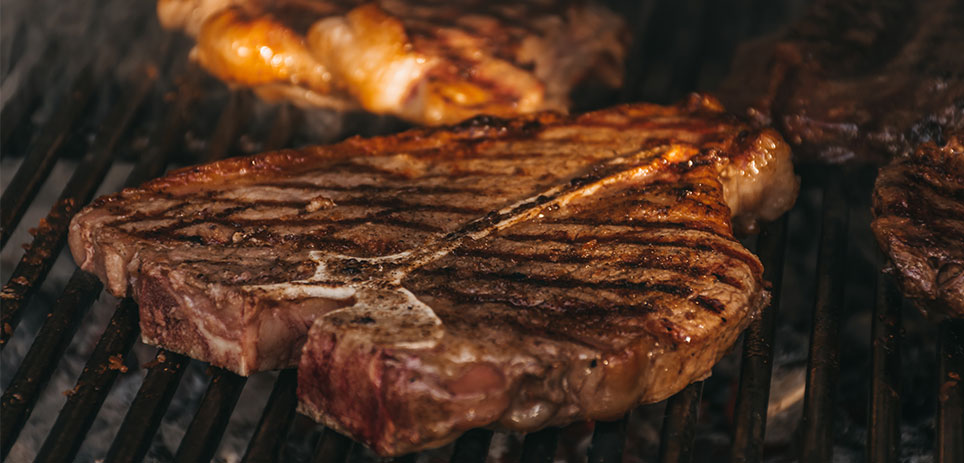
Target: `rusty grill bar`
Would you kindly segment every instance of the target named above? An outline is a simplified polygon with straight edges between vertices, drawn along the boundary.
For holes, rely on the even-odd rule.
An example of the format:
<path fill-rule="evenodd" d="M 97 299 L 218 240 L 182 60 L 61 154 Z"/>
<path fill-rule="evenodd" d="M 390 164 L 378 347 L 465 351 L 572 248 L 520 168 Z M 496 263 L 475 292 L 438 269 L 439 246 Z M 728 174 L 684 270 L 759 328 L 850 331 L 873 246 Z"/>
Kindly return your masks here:
<path fill-rule="evenodd" d="M 163 114 L 125 184 L 131 187 L 160 174 L 179 156 L 192 112 L 201 98 L 204 74 L 194 66 L 179 70 L 178 48 L 165 39 L 159 63 L 171 60 L 175 85 L 164 89 L 160 70 L 150 66 L 116 98 L 76 170 L 11 274 L 4 274 L 0 347 L 6 347 L 35 291 L 40 287 L 65 244 L 67 224 L 74 213 L 91 199 L 120 152 L 130 147 L 132 134 L 150 125 L 150 107 Z M 833 447 L 834 398 L 840 366 L 840 321 L 846 311 L 861 309 L 844 306 L 850 204 L 842 190 L 844 172 L 834 171 L 812 186 L 823 190 L 822 220 L 810 229 L 820 235 L 805 402 L 798 455 L 804 461 L 829 461 Z M 89 114 L 90 102 L 105 90 L 95 84 L 106 71 L 91 65 L 78 73 L 54 116 L 35 129 L 29 119 L 42 102 L 41 89 L 28 86 L 2 108 L 2 151 L 5 159 L 26 139 L 31 139 L 18 172 L 3 190 L 0 243 L 4 248 L 56 162 L 68 156 L 68 139 Z M 751 324 L 744 336 L 729 455 L 732 462 L 763 462 L 767 409 L 787 250 L 789 216 L 764 226 L 755 247 L 766 269 L 765 278 L 773 283 L 771 308 Z M 658 68 L 662 62 L 670 77 L 648 75 L 631 65 L 630 82 L 621 98 L 671 99 L 699 85 L 700 74 L 718 72 L 719 64 L 708 59 L 748 34 L 762 30 L 760 23 L 786 14 L 755 2 L 742 2 L 745 11 L 757 11 L 753 18 L 712 32 L 688 30 L 695 38 L 677 41 L 667 57 L 652 46 L 668 20 L 687 21 L 686 10 L 646 1 L 634 13 L 645 27 L 637 29 L 635 50 Z M 70 341 L 103 287 L 95 277 L 77 270 L 66 285 L 3 394 L 0 415 L 0 457 L 6 459 Z M 38 453 L 36 461 L 70 461 L 75 457 L 112 387 L 139 334 L 136 303 L 121 300 Z M 872 360 L 866 455 L 873 462 L 898 461 L 899 449 L 902 299 L 893 281 L 882 274 L 878 279 L 876 301 L 868 301 L 865 308 L 872 311 Z M 315 442 L 308 461 L 343 462 L 361 446 L 296 414 L 295 370 L 281 371 L 241 461 L 264 462 L 294 458 L 287 445 L 293 438 Z M 106 462 L 139 461 L 145 457 L 191 360 L 179 354 L 158 350 L 106 456 Z M 939 326 L 937 367 L 935 460 L 941 462 L 964 461 L 964 442 L 961 438 L 964 361 L 964 322 L 947 320 Z M 209 384 L 173 460 L 200 461 L 212 459 L 245 385 L 245 378 L 214 368 Z M 698 381 L 667 401 L 658 454 L 660 462 L 692 462 L 705 384 Z M 231 92 L 210 133 L 200 134 L 207 147 L 189 162 L 211 161 L 239 152 L 239 135 L 247 133 L 256 103 L 248 92 Z M 595 423 L 587 455 L 589 463 L 622 462 L 629 416 L 616 421 Z M 524 436 L 520 459 L 525 463 L 552 462 L 564 429 L 550 428 Z M 298 109 L 281 106 L 259 148 L 266 150 L 289 146 L 302 119 Z M 453 463 L 484 463 L 494 432 L 477 428 L 458 439 L 450 456 Z M 719 7 L 703 8 L 698 24 L 711 25 Z M 50 71 L 41 66 L 25 71 L 31 76 Z M 50 43 L 45 49 L 54 57 L 59 47 Z M 413 463 L 417 456 L 409 455 L 395 461 Z M 712 33 L 730 42 L 713 41 Z"/>

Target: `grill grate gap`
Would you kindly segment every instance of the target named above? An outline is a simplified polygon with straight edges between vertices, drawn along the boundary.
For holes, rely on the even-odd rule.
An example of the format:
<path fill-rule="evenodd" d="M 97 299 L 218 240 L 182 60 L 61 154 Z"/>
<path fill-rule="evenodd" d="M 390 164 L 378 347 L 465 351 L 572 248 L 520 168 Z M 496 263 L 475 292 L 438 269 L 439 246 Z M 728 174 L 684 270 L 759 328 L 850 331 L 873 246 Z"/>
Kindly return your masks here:
<path fill-rule="evenodd" d="M 120 427 L 124 431 L 116 436 L 108 452 L 104 463 L 141 461 L 150 447 L 152 440 L 171 401 L 190 360 L 184 356 L 163 350 L 159 350 Z"/>

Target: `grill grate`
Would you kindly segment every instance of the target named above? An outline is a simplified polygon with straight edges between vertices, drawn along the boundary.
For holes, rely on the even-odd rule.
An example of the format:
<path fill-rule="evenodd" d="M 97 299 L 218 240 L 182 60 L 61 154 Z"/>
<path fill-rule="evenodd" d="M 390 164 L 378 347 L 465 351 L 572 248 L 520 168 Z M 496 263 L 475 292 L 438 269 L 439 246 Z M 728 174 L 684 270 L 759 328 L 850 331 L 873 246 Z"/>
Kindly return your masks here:
<path fill-rule="evenodd" d="M 896 461 L 898 449 L 899 402 L 900 390 L 900 371 L 901 367 L 899 342 L 901 318 L 900 294 L 892 279 L 881 273 L 878 279 L 876 301 L 872 323 L 873 338 L 872 379 L 872 403 L 870 413 L 870 422 L 871 430 L 868 441 L 868 453 L 871 461 Z"/>
<path fill-rule="evenodd" d="M 239 152 L 292 146 L 305 115 L 289 105 L 276 110 L 261 143 L 242 144 L 260 107 L 248 92 L 232 92 L 217 112 L 212 129 L 196 136 L 207 142 L 192 159 L 179 159 L 183 141 L 202 111 L 206 80 L 201 70 L 183 62 L 184 46 L 167 34 L 158 46 L 160 69 L 171 69 L 175 79 L 147 65 L 116 99 L 97 83 L 111 73 L 93 63 L 76 74 L 52 116 L 35 128 L 31 118 L 43 104 L 43 87 L 24 86 L 2 107 L 2 157 L 18 151 L 26 153 L 11 181 L 3 186 L 0 243 L 5 248 L 56 163 L 78 147 L 68 142 L 93 113 L 94 102 L 106 94 L 111 107 L 76 170 L 11 273 L 4 272 L 0 349 L 7 346 L 26 311 L 37 307 L 50 312 L 3 393 L 0 415 L 0 455 L 6 460 L 71 341 L 103 287 L 96 278 L 77 270 L 52 305 L 29 304 L 64 248 L 67 225 L 75 212 L 92 198 L 119 155 L 137 144 L 137 133 L 152 133 L 124 185 L 133 186 L 161 174 L 170 163 L 211 161 Z M 847 249 L 853 238 L 849 225 L 855 205 L 843 190 L 845 172 L 810 175 L 822 193 L 822 219 L 807 230 L 820 233 L 805 400 L 799 448 L 790 451 L 805 461 L 830 461 L 834 442 L 835 396 L 840 372 L 842 320 L 853 310 L 871 311 L 872 358 L 866 453 L 870 461 L 895 462 L 900 454 L 902 299 L 893 282 L 882 273 L 878 279 L 876 301 L 857 309 L 845 303 L 848 270 Z M 706 86 L 721 74 L 737 40 L 785 20 L 800 6 L 764 7 L 770 2 L 734 1 L 732 12 L 712 1 L 708 6 L 693 0 L 677 4 L 649 1 L 628 9 L 639 24 L 627 86 L 620 99 L 673 100 L 698 85 Z M 755 243 L 773 293 L 773 304 L 744 334 L 728 459 L 734 462 L 764 462 L 764 436 L 781 297 L 788 250 L 790 217 L 765 226 Z M 69 461 L 75 459 L 139 336 L 136 303 L 127 299 L 120 301 L 37 454 L 36 461 Z M 245 463 L 293 460 L 342 463 L 357 460 L 362 446 L 295 413 L 295 371 L 280 372 L 243 456 Z M 146 456 L 192 360 L 158 349 L 106 455 L 106 462 L 139 461 Z M 964 322 L 947 320 L 939 326 L 936 390 L 935 460 L 942 462 L 964 461 L 964 442 L 960 439 L 964 366 Z M 173 458 L 177 461 L 203 461 L 213 459 L 247 380 L 221 369 L 211 369 L 209 382 Z M 701 407 L 710 382 L 697 382 L 666 401 L 658 454 L 660 462 L 693 462 Z M 589 463 L 623 462 L 629 416 L 616 421 L 595 423 L 587 454 Z M 552 462 L 567 430 L 551 428 L 524 436 L 519 459 L 525 463 Z M 450 456 L 452 463 L 486 462 L 494 432 L 477 428 L 458 439 Z M 16 71 L 46 82 L 47 67 L 18 58 L 3 64 L 5 77 Z M 53 61 L 66 47 L 48 42 L 41 61 Z M 292 446 L 307 441 L 313 450 L 301 456 Z M 395 459 L 401 463 L 415 463 L 416 455 Z M 728 13 L 735 21 L 720 21 Z"/>
<path fill-rule="evenodd" d="M 837 379 L 840 367 L 840 321 L 843 308 L 844 295 L 848 208 L 842 191 L 844 178 L 839 171 L 834 171 L 829 177 L 823 192 L 823 212 L 817 268 L 818 281 L 816 291 L 817 297 L 814 309 L 807 374 L 807 384 L 802 425 L 803 441 L 802 461 L 818 463 L 830 461 L 832 453 L 832 423 Z"/>
<path fill-rule="evenodd" d="M 955 320 L 942 323 L 939 330 L 939 342 L 938 405 L 937 423 L 938 433 L 936 455 L 938 461 L 945 462 L 964 461 L 964 440 L 961 436 L 964 425 L 964 407 L 964 387 L 961 380 L 964 373 L 964 324 L 962 320 Z"/>
<path fill-rule="evenodd" d="M 765 412 L 768 402 L 773 359 L 773 342 L 776 317 L 782 290 L 782 284 L 788 221 L 785 216 L 776 222 L 763 227 L 759 236 L 757 252 L 764 266 L 764 278 L 772 283 L 771 293 L 774 301 L 759 319 L 750 324 L 744 336 L 743 353 L 740 376 L 740 385 L 735 406 L 735 425 L 730 460 L 735 463 L 762 461 L 766 417 Z"/>

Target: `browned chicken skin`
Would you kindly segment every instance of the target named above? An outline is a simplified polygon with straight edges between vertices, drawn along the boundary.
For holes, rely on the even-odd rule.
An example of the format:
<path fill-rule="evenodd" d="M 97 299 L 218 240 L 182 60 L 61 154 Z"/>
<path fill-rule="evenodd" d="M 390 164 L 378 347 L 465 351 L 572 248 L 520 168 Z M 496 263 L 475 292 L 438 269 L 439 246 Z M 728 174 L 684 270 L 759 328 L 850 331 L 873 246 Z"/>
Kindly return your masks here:
<path fill-rule="evenodd" d="M 159 0 L 158 11 L 162 24 L 170 28 L 179 28 L 198 38 L 194 57 L 215 76 L 231 84 L 253 88 L 264 97 L 290 99 L 305 105 L 345 109 L 356 107 L 378 114 L 391 114 L 413 122 L 431 125 L 455 122 L 480 114 L 506 116 L 550 109 L 565 111 L 569 105 L 569 92 L 582 81 L 593 80 L 610 87 L 620 86 L 627 37 L 623 22 L 602 7 L 566 1 L 549 1 L 522 3 L 495 1 L 440 2 L 405 0 L 385 0 L 374 2 L 337 2 L 294 0 L 275 2 L 224 0 Z"/>

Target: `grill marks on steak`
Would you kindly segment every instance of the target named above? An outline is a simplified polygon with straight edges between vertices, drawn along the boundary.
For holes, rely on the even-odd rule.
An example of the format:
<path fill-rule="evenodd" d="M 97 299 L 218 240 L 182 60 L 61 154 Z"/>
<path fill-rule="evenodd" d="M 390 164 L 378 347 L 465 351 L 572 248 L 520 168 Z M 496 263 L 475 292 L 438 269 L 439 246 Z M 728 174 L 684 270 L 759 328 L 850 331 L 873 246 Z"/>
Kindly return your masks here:
<path fill-rule="evenodd" d="M 716 251 L 696 250 L 682 242 L 667 246 L 651 246 L 646 234 L 656 235 L 676 232 L 673 226 L 680 215 L 693 222 L 728 225 L 729 212 L 720 202 L 721 188 L 711 172 L 699 180 L 716 187 L 711 192 L 700 194 L 705 201 L 715 201 L 714 207 L 681 203 L 673 215 L 640 219 L 633 209 L 618 202 L 625 196 L 661 199 L 660 188 L 626 188 L 622 185 L 577 201 L 562 208 L 546 207 L 540 218 L 515 225 L 481 239 L 467 241 L 447 255 L 419 269 L 404 282 L 418 295 L 423 293 L 438 300 L 450 299 L 460 305 L 450 317 L 461 318 L 478 303 L 497 303 L 505 305 L 521 325 L 538 318 L 540 313 L 564 313 L 567 319 L 546 327 L 550 338 L 586 330 L 580 337 L 593 345 L 619 331 L 622 323 L 632 326 L 631 320 L 620 320 L 614 313 L 634 317 L 670 306 L 673 313 L 685 305 L 694 319 L 718 314 L 724 304 L 716 293 L 739 292 L 752 285 L 745 281 L 752 271 L 760 269 L 759 262 L 744 250 L 738 252 L 746 260 Z M 542 235 L 546 223 L 554 229 L 589 241 L 575 247 L 566 241 L 553 242 Z M 720 236 L 710 231 L 689 229 L 697 242 Z M 632 239 L 612 240 L 608 229 L 618 229 L 632 234 Z M 616 225 L 605 218 L 613 211 L 631 212 Z M 523 242 L 502 239 L 502 235 L 518 236 L 533 233 Z M 673 179 L 674 186 L 692 179 Z M 733 240 L 723 235 L 731 249 Z"/>
<path fill-rule="evenodd" d="M 806 16 L 779 39 L 769 37 L 743 45 L 734 59 L 731 76 L 721 90 L 722 99 L 732 108 L 748 108 L 751 115 L 781 131 L 794 148 L 795 155 L 802 160 L 835 163 L 851 162 L 884 164 L 896 155 L 909 154 L 917 144 L 931 140 L 940 141 L 942 131 L 964 129 L 964 54 L 960 50 L 964 37 L 964 4 L 956 0 L 930 0 L 917 2 L 852 0 L 842 1 L 818 1 Z"/>
<path fill-rule="evenodd" d="M 920 145 L 912 156 L 896 160 L 881 170 L 874 188 L 874 209 L 875 219 L 872 225 L 878 241 L 890 259 L 904 293 L 914 301 L 921 310 L 935 317 L 964 317 L 964 138 L 960 133 L 948 134 L 948 139 L 942 147 L 932 141 Z"/>
<path fill-rule="evenodd" d="M 524 431 L 584 418 L 613 418 L 639 402 L 660 400 L 705 375 L 767 300 L 760 262 L 733 238 L 731 221 L 742 230 L 784 212 L 792 204 L 797 186 L 786 146 L 772 131 L 752 128 L 724 113 L 715 100 L 697 95 L 677 106 L 627 105 L 574 117 L 541 114 L 514 120 L 478 119 L 451 128 L 414 130 L 396 135 L 228 160 L 175 172 L 138 188 L 101 198 L 75 216 L 70 233 L 71 250 L 82 268 L 99 274 L 114 295 L 132 294 L 139 302 L 144 340 L 243 373 L 292 365 L 300 357 L 299 394 L 304 412 L 371 445 L 378 453 L 395 454 L 448 442 L 469 427 L 494 424 Z"/>

